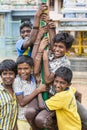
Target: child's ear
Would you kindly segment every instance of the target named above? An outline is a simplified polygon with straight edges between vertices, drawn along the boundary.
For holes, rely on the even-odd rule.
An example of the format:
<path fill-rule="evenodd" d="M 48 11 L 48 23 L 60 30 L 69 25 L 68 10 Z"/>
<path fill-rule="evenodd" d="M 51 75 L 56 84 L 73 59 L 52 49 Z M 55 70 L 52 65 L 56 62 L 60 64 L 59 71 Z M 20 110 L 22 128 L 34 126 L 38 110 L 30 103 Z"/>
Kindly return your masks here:
<path fill-rule="evenodd" d="M 71 86 L 72 84 L 73 83 L 69 83 L 68 86 Z"/>
<path fill-rule="evenodd" d="M 66 54 L 69 50 L 71 49 L 66 49 Z"/>

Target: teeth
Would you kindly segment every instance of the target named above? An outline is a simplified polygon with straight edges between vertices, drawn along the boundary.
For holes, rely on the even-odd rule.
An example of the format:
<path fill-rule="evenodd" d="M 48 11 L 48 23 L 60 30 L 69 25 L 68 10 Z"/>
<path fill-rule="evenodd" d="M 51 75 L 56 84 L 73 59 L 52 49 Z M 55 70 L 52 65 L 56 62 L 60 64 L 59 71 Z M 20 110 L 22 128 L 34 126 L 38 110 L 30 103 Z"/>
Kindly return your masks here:
<path fill-rule="evenodd" d="M 55 54 L 62 54 L 60 52 L 56 52 Z"/>

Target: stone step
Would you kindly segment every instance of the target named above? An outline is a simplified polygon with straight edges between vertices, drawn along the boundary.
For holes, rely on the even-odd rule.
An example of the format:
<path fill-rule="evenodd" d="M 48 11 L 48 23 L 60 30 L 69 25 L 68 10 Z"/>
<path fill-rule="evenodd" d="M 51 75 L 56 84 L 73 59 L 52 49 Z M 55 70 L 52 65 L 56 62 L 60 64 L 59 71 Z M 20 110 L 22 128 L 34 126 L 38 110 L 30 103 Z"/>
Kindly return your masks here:
<path fill-rule="evenodd" d="M 87 72 L 82 72 L 78 71 L 80 72 L 76 71 L 73 71 L 73 78 L 76 79 L 80 79 L 87 80 Z"/>
<path fill-rule="evenodd" d="M 77 57 L 71 58 L 69 57 L 71 63 L 71 67 L 73 71 L 82 72 L 87 72 L 87 58 L 81 57 Z"/>
<path fill-rule="evenodd" d="M 73 76 L 72 83 L 75 84 L 80 84 L 81 85 L 82 84 L 87 85 L 87 72 L 81 72 L 73 71 Z"/>

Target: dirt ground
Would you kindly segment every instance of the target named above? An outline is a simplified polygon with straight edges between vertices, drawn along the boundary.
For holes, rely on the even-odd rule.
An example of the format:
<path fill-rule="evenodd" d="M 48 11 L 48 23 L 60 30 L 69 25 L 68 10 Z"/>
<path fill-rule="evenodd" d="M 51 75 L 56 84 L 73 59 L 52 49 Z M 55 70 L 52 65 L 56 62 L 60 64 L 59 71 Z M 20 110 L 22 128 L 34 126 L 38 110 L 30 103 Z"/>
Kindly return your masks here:
<path fill-rule="evenodd" d="M 76 88 L 82 95 L 82 101 L 83 107 L 84 105 L 87 109 L 87 72 L 75 72 L 73 73 L 74 75 L 72 82 L 72 86 L 75 87 L 76 87 Z"/>

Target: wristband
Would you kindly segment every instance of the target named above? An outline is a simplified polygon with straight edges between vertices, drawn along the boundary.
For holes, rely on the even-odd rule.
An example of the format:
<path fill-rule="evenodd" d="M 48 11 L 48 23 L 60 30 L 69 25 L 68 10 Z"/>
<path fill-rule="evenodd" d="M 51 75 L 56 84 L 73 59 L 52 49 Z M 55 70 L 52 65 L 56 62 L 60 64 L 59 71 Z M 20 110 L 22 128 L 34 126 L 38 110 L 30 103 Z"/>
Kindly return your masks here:
<path fill-rule="evenodd" d="M 36 56 L 36 60 L 39 61 L 42 59 L 38 57 L 37 58 Z"/>
<path fill-rule="evenodd" d="M 42 52 L 36 52 L 39 53 L 44 53 Z"/>
<path fill-rule="evenodd" d="M 34 45 L 39 45 L 39 43 L 35 42 Z"/>
<path fill-rule="evenodd" d="M 33 26 L 33 29 L 37 29 L 38 31 L 39 27 L 37 26 Z"/>
<path fill-rule="evenodd" d="M 53 28 L 48 28 L 51 29 L 56 29 L 56 27 L 51 27 Z"/>
<path fill-rule="evenodd" d="M 43 52 L 37 52 L 38 55 L 42 56 L 43 54 Z"/>

